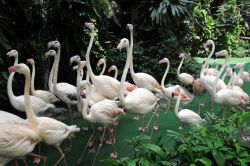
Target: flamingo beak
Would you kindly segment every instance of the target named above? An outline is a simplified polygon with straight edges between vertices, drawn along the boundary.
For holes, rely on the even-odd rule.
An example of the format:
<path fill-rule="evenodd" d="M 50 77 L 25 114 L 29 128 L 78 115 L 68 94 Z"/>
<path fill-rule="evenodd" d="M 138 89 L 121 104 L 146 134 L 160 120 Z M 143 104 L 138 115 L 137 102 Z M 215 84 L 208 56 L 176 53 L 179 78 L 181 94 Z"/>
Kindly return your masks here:
<path fill-rule="evenodd" d="M 123 108 L 118 108 L 117 111 L 118 115 L 122 115 L 120 114 L 125 115 L 127 114 L 125 113 Z"/>
<path fill-rule="evenodd" d="M 17 68 L 14 66 L 12 66 L 8 68 L 9 73 L 16 72 Z"/>

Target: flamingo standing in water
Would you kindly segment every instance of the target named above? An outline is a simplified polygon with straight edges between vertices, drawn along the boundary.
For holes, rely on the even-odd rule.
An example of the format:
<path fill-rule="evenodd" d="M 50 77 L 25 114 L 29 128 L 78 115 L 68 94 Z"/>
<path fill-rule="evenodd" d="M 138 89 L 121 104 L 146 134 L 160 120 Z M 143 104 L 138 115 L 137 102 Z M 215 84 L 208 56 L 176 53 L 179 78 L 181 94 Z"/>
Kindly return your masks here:
<path fill-rule="evenodd" d="M 198 114 L 191 110 L 187 109 L 183 109 L 179 111 L 178 112 L 180 103 L 181 96 L 183 91 L 180 89 L 178 89 L 179 93 L 179 95 L 176 102 L 175 109 L 175 113 L 176 117 L 180 120 L 180 122 L 184 123 L 193 124 L 200 124 L 198 123 L 202 122 L 202 118 Z M 181 130 L 182 130 L 182 125 L 178 128 Z"/>
<path fill-rule="evenodd" d="M 17 110 L 20 111 L 25 112 L 24 97 L 24 95 L 16 96 L 14 94 L 12 90 L 12 85 L 14 74 L 15 73 L 11 73 L 8 79 L 7 88 L 7 90 L 11 105 Z M 49 109 L 55 108 L 56 107 L 52 104 L 47 103 L 41 99 L 37 97 L 33 96 L 31 96 L 31 99 L 32 107 L 36 115 L 40 114 L 40 113 L 44 112 Z M 14 65 L 16 65 L 18 62 L 18 53 L 16 50 L 12 50 L 6 54 L 10 57 L 14 57 L 15 59 Z"/>
<path fill-rule="evenodd" d="M 26 111 L 28 123 L 28 127 L 32 129 L 40 137 L 41 141 L 42 141 L 49 145 L 53 145 L 57 148 L 61 155 L 59 159 L 56 163 L 55 165 L 58 165 L 61 160 L 64 159 L 65 165 L 66 165 L 65 155 L 60 147 L 60 145 L 63 141 L 64 139 L 69 138 L 71 137 L 74 132 L 78 132 L 81 130 L 75 125 L 73 125 L 69 126 L 59 121 L 52 118 L 46 117 L 36 117 L 31 106 L 31 102 L 29 97 L 30 89 L 30 71 L 28 67 L 24 64 L 18 64 L 9 68 L 10 73 L 11 72 L 17 72 L 24 75 L 25 77 L 25 101 Z"/>
<path fill-rule="evenodd" d="M 52 93 L 48 91 L 42 90 L 35 90 L 34 86 L 35 74 L 35 61 L 32 59 L 27 59 L 27 63 L 32 65 L 32 71 L 31 86 L 31 91 L 32 95 L 37 97 L 48 103 L 54 103 L 60 100 Z"/>
<path fill-rule="evenodd" d="M 94 91 L 94 86 L 92 85 L 87 81 L 83 81 L 80 86 L 88 86 L 89 90 L 88 94 L 86 99 L 83 100 L 84 104 L 82 112 L 83 118 L 88 121 L 92 123 L 99 123 L 105 126 L 104 127 L 104 128 L 101 140 L 101 143 L 100 143 L 92 164 L 92 166 L 96 165 L 95 164 L 96 158 L 103 143 L 107 126 L 111 125 L 117 121 L 121 114 L 125 114 L 124 113 L 123 109 L 119 108 L 115 101 L 107 99 L 101 101 L 92 105 L 88 112 L 88 107 L 91 96 Z M 94 134 L 94 132 L 93 132 L 82 153 L 79 159 L 78 160 L 78 164 L 80 164 L 84 155 L 86 149 L 88 145 Z M 114 153 L 111 154 L 112 157 L 117 157 L 117 153 L 114 147 Z M 113 142 L 114 146 L 115 142 Z"/>
<path fill-rule="evenodd" d="M 180 73 L 180 70 L 184 61 L 185 57 L 184 53 L 181 53 L 179 57 L 179 58 L 183 58 L 182 59 L 177 70 L 177 76 L 180 82 L 185 86 L 187 86 L 193 84 L 195 80 L 190 74 L 186 73 Z"/>
<path fill-rule="evenodd" d="M 137 87 L 138 86 L 140 88 L 145 88 L 151 91 L 160 93 L 161 95 L 162 93 L 161 87 L 160 85 L 154 77 L 146 73 L 138 72 L 140 73 L 135 73 L 133 67 L 133 56 L 132 56 L 131 55 L 130 64 L 130 72 L 133 80 Z M 130 41 L 129 52 L 133 55 L 133 26 L 132 24 L 127 24 L 127 28 L 129 29 L 130 33 Z"/>
<path fill-rule="evenodd" d="M 142 126 L 138 129 L 144 132 L 145 130 L 144 126 L 145 120 L 145 115 L 150 112 L 152 112 L 157 116 L 155 112 L 153 111 L 157 110 L 158 104 L 158 100 L 156 96 L 149 90 L 145 88 L 138 88 L 129 93 L 125 98 L 124 95 L 124 87 L 125 81 L 129 67 L 129 64 L 131 60 L 132 55 L 130 50 L 129 49 L 129 40 L 125 38 L 123 38 L 117 47 L 117 49 L 121 50 L 122 48 L 126 48 L 127 52 L 127 55 L 126 62 L 121 81 L 119 93 L 119 99 L 120 101 L 122 106 L 127 110 L 133 113 L 143 115 Z"/>

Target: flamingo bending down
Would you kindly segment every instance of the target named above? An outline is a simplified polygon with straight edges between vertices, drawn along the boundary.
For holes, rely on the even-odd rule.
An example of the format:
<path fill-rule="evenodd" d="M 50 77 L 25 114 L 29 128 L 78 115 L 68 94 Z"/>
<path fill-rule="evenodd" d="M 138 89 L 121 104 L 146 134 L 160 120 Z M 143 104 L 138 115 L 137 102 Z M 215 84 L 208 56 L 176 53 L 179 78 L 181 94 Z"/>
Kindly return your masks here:
<path fill-rule="evenodd" d="M 137 87 L 138 86 L 140 88 L 145 88 L 151 91 L 160 93 L 161 95 L 162 93 L 161 87 L 160 85 L 154 77 L 146 73 L 140 72 L 139 73 L 135 73 L 133 67 L 133 56 L 132 56 L 131 55 L 130 62 L 130 72 L 133 80 Z M 127 28 L 129 29 L 130 33 L 130 41 L 129 52 L 133 55 L 133 26 L 132 24 L 127 24 Z"/>
<path fill-rule="evenodd" d="M 73 125 L 69 126 L 59 121 L 52 118 L 46 117 L 36 117 L 31 106 L 30 97 L 29 98 L 30 88 L 30 71 L 28 67 L 24 64 L 18 64 L 11 67 L 9 67 L 9 71 L 12 72 L 17 72 L 24 75 L 25 77 L 25 102 L 27 118 L 29 128 L 31 128 L 40 137 L 41 141 L 42 141 L 49 145 L 53 145 L 57 148 L 61 155 L 60 159 L 57 161 L 55 165 L 57 165 L 63 158 L 66 166 L 65 154 L 64 156 L 63 150 L 60 148 L 60 144 L 65 140 L 63 139 L 70 138 L 74 132 L 78 132 L 81 130 L 75 125 Z"/>
<path fill-rule="evenodd" d="M 94 91 L 94 86 L 92 85 L 87 81 L 82 81 L 81 86 L 88 86 L 89 90 L 88 94 L 86 99 L 83 100 L 84 104 L 83 103 L 84 106 L 82 112 L 83 118 L 88 121 L 92 123 L 99 123 L 105 126 L 104 127 L 104 128 L 101 140 L 101 143 L 100 143 L 93 162 L 91 166 L 95 165 L 96 158 L 103 143 L 106 130 L 106 127 L 112 124 L 117 121 L 120 116 L 120 114 L 124 114 L 124 113 L 123 109 L 119 108 L 115 101 L 107 99 L 101 101 L 97 103 L 96 103 L 90 107 L 89 111 L 87 111 L 90 99 Z M 78 164 L 80 164 L 82 160 L 82 158 L 89 143 L 94 133 L 93 133 L 90 138 L 81 155 L 79 159 L 78 160 Z M 114 147 L 114 153 L 110 154 L 114 157 L 118 156 Z M 116 142 L 113 142 L 113 146 L 114 144 Z"/>
<path fill-rule="evenodd" d="M 163 93 L 167 100 L 171 100 L 173 98 L 177 98 L 178 96 L 178 88 L 180 88 L 180 86 L 179 85 L 171 86 L 166 88 L 164 85 L 165 80 L 168 73 L 170 67 L 170 63 L 168 59 L 169 58 L 163 58 L 163 59 L 159 61 L 159 64 L 167 63 L 167 67 L 165 72 L 162 78 L 161 83 L 161 88 L 163 92 Z M 181 94 L 181 99 L 184 100 L 190 100 L 190 99 L 186 92 L 183 91 L 182 96 Z"/>
<path fill-rule="evenodd" d="M 88 72 L 92 82 L 95 87 L 96 91 L 100 92 L 102 95 L 110 99 L 114 99 L 114 98 L 118 97 L 118 94 L 120 82 L 116 79 L 112 77 L 106 75 L 102 75 L 96 76 L 93 72 L 90 63 L 90 52 L 93 44 L 94 34 L 94 24 L 92 23 L 85 23 L 86 27 L 91 31 L 90 36 L 91 36 L 88 48 L 87 49 L 86 56 L 87 68 L 87 72 Z"/>
<path fill-rule="evenodd" d="M 20 111 L 25 112 L 24 97 L 24 95 L 16 96 L 14 94 L 12 90 L 12 85 L 14 74 L 15 73 L 11 73 L 9 76 L 7 86 L 7 90 L 11 105 L 17 110 Z M 41 99 L 37 97 L 33 96 L 31 96 L 31 101 L 32 107 L 36 115 L 40 114 L 45 111 L 52 108 L 54 108 L 56 107 L 52 104 L 47 103 Z M 18 53 L 16 50 L 12 50 L 6 54 L 10 57 L 14 57 L 15 59 L 14 65 L 16 65 L 18 62 Z"/>
<path fill-rule="evenodd" d="M 184 53 L 181 53 L 179 57 L 179 58 L 183 58 L 182 59 L 177 70 L 177 76 L 180 82 L 185 86 L 187 86 L 193 84 L 193 83 L 195 80 L 190 74 L 186 73 L 180 73 L 180 70 L 184 61 L 185 57 Z"/>
<path fill-rule="evenodd" d="M 176 117 L 180 120 L 180 122 L 184 123 L 193 124 L 197 124 L 201 122 L 202 122 L 202 118 L 198 114 L 191 110 L 187 109 L 183 109 L 179 111 L 178 111 L 179 109 L 180 101 L 182 93 L 182 90 L 179 89 L 179 95 L 176 102 L 175 109 L 175 113 Z M 180 129 L 182 129 L 181 125 L 179 128 Z"/>
<path fill-rule="evenodd" d="M 52 93 L 48 91 L 42 90 L 35 90 L 34 86 L 35 74 L 35 61 L 32 59 L 27 59 L 27 63 L 32 65 L 32 70 L 31 85 L 31 91 L 32 95 L 37 97 L 48 103 L 54 103 L 60 100 Z"/>
<path fill-rule="evenodd" d="M 121 50 L 122 48 L 126 48 L 127 52 L 127 55 L 126 62 L 121 81 L 119 93 L 119 99 L 121 103 L 122 106 L 127 110 L 133 113 L 143 115 L 142 125 L 141 130 L 144 131 L 144 119 L 146 114 L 150 112 L 152 112 L 157 109 L 158 105 L 157 101 L 159 100 L 151 91 L 145 88 L 138 88 L 129 93 L 125 98 L 124 95 L 124 85 L 127 74 L 129 68 L 129 64 L 131 60 L 132 55 L 130 50 L 129 49 L 129 40 L 125 38 L 122 38 L 117 48 L 117 49 Z"/>

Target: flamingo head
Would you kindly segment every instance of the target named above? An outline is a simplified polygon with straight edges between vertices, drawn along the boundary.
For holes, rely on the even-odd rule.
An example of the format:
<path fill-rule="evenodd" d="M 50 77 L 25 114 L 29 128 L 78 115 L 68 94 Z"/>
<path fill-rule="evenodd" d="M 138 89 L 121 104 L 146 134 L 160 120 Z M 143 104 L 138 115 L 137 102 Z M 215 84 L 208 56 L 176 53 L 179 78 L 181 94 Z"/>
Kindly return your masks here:
<path fill-rule="evenodd" d="M 9 73 L 16 72 L 20 73 L 21 74 L 26 74 L 24 75 L 29 74 L 30 74 L 30 70 L 28 66 L 22 63 L 15 65 L 8 68 Z"/>
<path fill-rule="evenodd" d="M 121 50 L 123 48 L 128 48 L 129 46 L 129 40 L 125 38 L 124 38 L 122 39 L 121 40 L 119 44 L 118 43 L 117 49 Z"/>
<path fill-rule="evenodd" d="M 180 94 L 181 100 L 190 101 L 191 99 L 187 94 L 185 90 L 184 90 L 179 86 L 176 87 L 177 91 L 176 93 L 176 90 L 174 95 L 177 96 L 178 95 L 179 96 Z"/>
<path fill-rule="evenodd" d="M 70 59 L 70 64 L 71 66 L 73 62 L 80 63 L 81 59 L 79 55 L 74 55 L 76 56 L 72 56 Z"/>
<path fill-rule="evenodd" d="M 220 51 L 215 53 L 216 58 L 217 57 L 220 57 L 225 56 L 223 57 L 228 57 L 229 55 L 227 51 L 228 50 L 222 50 Z"/>
<path fill-rule="evenodd" d="M 5 54 L 9 57 L 18 57 L 18 51 L 16 50 L 12 50 L 6 53 L 8 54 Z"/>
<path fill-rule="evenodd" d="M 133 31 L 133 25 L 131 24 L 127 24 L 127 29 L 129 29 L 129 31 Z"/>
<path fill-rule="evenodd" d="M 159 64 L 168 63 L 169 61 L 169 59 L 168 58 L 164 58 L 160 60 L 159 63 Z"/>
<path fill-rule="evenodd" d="M 50 56 L 56 56 L 56 51 L 54 50 L 50 50 L 46 52 L 45 55 L 46 58 Z"/>
<path fill-rule="evenodd" d="M 209 39 L 209 40 L 206 41 L 203 45 L 204 48 L 206 48 L 213 43 L 213 41 Z"/>
<path fill-rule="evenodd" d="M 26 63 L 29 64 L 33 65 L 35 63 L 34 59 L 30 58 L 31 59 L 27 59 Z"/>
<path fill-rule="evenodd" d="M 105 61 L 102 57 L 98 62 L 97 65 L 97 67 L 99 67 L 106 62 Z"/>
<path fill-rule="evenodd" d="M 180 53 L 179 58 L 185 58 L 185 54 L 184 53 Z"/>
<path fill-rule="evenodd" d="M 56 41 L 52 41 L 48 43 L 48 47 L 49 49 L 52 48 L 57 48 L 57 49 L 61 47 L 59 46 L 61 46 L 59 41 L 55 40 Z"/>
<path fill-rule="evenodd" d="M 73 70 L 76 70 L 78 67 L 78 65 L 74 65 L 76 66 L 73 66 Z"/>
<path fill-rule="evenodd" d="M 91 32 L 95 31 L 94 30 L 94 26 L 95 27 L 93 23 L 91 22 L 86 22 L 85 25 L 90 31 Z"/>
<path fill-rule="evenodd" d="M 112 70 L 116 70 L 118 68 L 114 65 L 112 65 L 108 70 L 109 74 Z"/>
<path fill-rule="evenodd" d="M 117 108 L 116 111 L 117 115 L 125 115 L 127 113 L 125 113 L 123 108 Z"/>
<path fill-rule="evenodd" d="M 237 63 L 234 67 L 234 69 L 240 69 L 245 65 L 242 63 Z"/>

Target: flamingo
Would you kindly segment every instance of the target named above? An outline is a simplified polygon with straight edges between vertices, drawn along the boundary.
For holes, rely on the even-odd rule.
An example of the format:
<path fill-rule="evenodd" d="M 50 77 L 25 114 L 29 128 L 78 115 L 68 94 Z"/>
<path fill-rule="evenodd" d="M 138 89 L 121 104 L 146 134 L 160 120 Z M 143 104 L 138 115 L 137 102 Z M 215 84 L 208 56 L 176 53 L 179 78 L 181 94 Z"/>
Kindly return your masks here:
<path fill-rule="evenodd" d="M 219 72 L 217 69 L 219 65 L 220 64 L 215 61 L 213 61 L 211 65 L 214 65 L 215 63 L 216 67 L 214 68 L 209 68 L 209 64 L 206 70 L 205 71 L 205 75 L 210 75 L 217 76 L 217 75 Z"/>
<path fill-rule="evenodd" d="M 84 102 L 84 106 L 82 112 L 83 118 L 88 121 L 92 123 L 99 123 L 105 126 L 104 127 L 104 128 L 101 140 L 101 143 L 100 143 L 92 164 L 92 166 L 95 165 L 96 158 L 103 143 L 106 130 L 107 127 L 117 121 L 121 114 L 125 114 L 124 113 L 123 109 L 119 108 L 115 101 L 107 99 L 101 101 L 97 103 L 96 103 L 90 107 L 89 111 L 87 111 L 90 98 L 94 91 L 94 86 L 93 86 L 87 81 L 83 81 L 80 86 L 88 86 L 89 88 L 89 92 L 87 96 L 86 100 L 82 101 Z M 91 136 L 80 157 L 78 160 L 78 164 L 80 164 L 82 160 L 82 158 L 89 143 L 94 134 L 94 132 Z M 115 149 L 114 148 L 115 152 L 111 154 L 113 156 L 111 157 L 116 157 L 117 153 Z"/>
<path fill-rule="evenodd" d="M 103 75 L 105 71 L 106 67 L 106 63 L 105 59 L 102 58 L 98 61 L 97 66 L 98 67 L 100 67 L 103 63 L 103 67 L 101 72 L 100 75 Z"/>
<path fill-rule="evenodd" d="M 14 114 L 4 111 L 0 110 L 0 125 L 5 124 L 20 123 L 22 123 L 26 121 L 22 118 Z"/>
<path fill-rule="evenodd" d="M 31 91 L 32 95 L 37 97 L 48 103 L 54 103 L 59 101 L 59 99 L 52 93 L 48 91 L 42 90 L 35 90 L 34 86 L 35 74 L 35 61 L 32 59 L 27 59 L 27 63 L 32 65 L 32 71 L 31 86 Z"/>
<path fill-rule="evenodd" d="M 180 89 L 178 89 L 179 93 L 179 95 L 176 102 L 175 109 L 175 113 L 176 117 L 180 120 L 180 122 L 184 123 L 193 124 L 198 124 L 202 122 L 202 118 L 198 114 L 191 110 L 187 109 L 182 109 L 179 111 L 178 111 L 180 103 L 181 96 L 183 91 Z M 179 128 L 181 131 L 182 127 L 182 126 L 180 126 Z"/>
<path fill-rule="evenodd" d="M 57 148 L 61 155 L 59 159 L 56 163 L 55 165 L 58 165 L 61 160 L 64 159 L 65 165 L 66 165 L 65 155 L 60 147 L 60 145 L 63 141 L 64 139 L 69 138 L 71 137 L 74 132 L 78 132 L 81 130 L 75 125 L 73 125 L 69 126 L 59 121 L 52 118 L 46 117 L 36 117 L 31 106 L 31 102 L 29 97 L 30 89 L 30 71 L 28 67 L 24 64 L 18 64 L 11 67 L 9 67 L 9 71 L 12 72 L 17 72 L 24 75 L 25 77 L 25 101 L 26 111 L 28 123 L 29 128 L 30 128 L 38 134 L 41 140 L 42 141 L 49 145 L 53 145 Z"/>
<path fill-rule="evenodd" d="M 87 72 L 88 72 L 92 82 L 96 89 L 96 91 L 100 92 L 102 95 L 110 99 L 113 99 L 117 97 L 118 95 L 119 88 L 120 82 L 116 79 L 112 77 L 106 75 L 102 75 L 96 76 L 93 72 L 90 63 L 90 52 L 93 44 L 94 34 L 94 24 L 92 23 L 85 23 L 86 27 L 91 31 L 90 36 L 91 36 L 88 48 L 87 49 L 86 56 L 87 68 Z"/>
<path fill-rule="evenodd" d="M 160 93 L 161 95 L 162 93 L 161 87 L 160 85 L 154 77 L 146 73 L 141 73 L 143 72 L 136 73 L 134 72 L 133 63 L 133 56 L 131 56 L 130 63 L 130 72 L 133 80 L 137 87 L 138 86 L 140 88 L 145 88 L 151 91 Z M 133 25 L 131 24 L 127 24 L 127 28 L 129 29 L 130 33 L 130 38 L 131 42 L 129 47 L 131 48 L 129 50 L 131 54 L 133 54 Z"/>
<path fill-rule="evenodd" d="M 77 88 L 74 86 L 65 82 L 63 82 L 57 83 L 58 68 L 59 66 L 61 45 L 60 45 L 59 41 L 53 41 L 48 43 L 48 47 L 56 47 L 57 49 L 57 53 L 53 50 L 49 50 L 46 54 L 47 58 L 49 56 L 54 56 L 54 63 L 52 67 L 51 72 L 49 78 L 49 87 L 51 87 L 50 90 L 61 100 L 65 103 L 66 103 L 69 110 L 70 119 L 72 120 L 72 115 L 71 106 L 73 105 L 77 105 Z M 54 73 L 53 76 L 51 74 Z M 53 83 L 52 85 L 52 81 L 53 79 Z"/>
<path fill-rule="evenodd" d="M 244 67 L 245 64 L 241 63 L 237 63 L 234 67 L 235 71 L 236 69 L 240 69 L 238 73 L 233 82 L 233 84 L 237 86 L 242 87 L 244 83 L 243 79 L 241 78 L 243 73 Z"/>
<path fill-rule="evenodd" d="M 130 50 L 129 49 L 129 40 L 125 38 L 122 38 L 117 48 L 117 49 L 121 50 L 122 48 L 126 48 L 127 52 L 127 55 L 126 62 L 121 81 L 119 93 L 119 99 L 121 103 L 122 106 L 127 110 L 133 113 L 143 115 L 142 126 L 138 129 L 143 131 L 144 133 L 145 127 L 144 129 L 145 116 L 147 113 L 152 112 L 155 114 L 154 110 L 157 110 L 158 104 L 158 100 L 156 96 L 149 90 L 145 88 L 138 88 L 132 91 L 125 97 L 124 96 L 124 87 L 125 81 L 129 67 L 129 64 L 131 60 L 132 55 Z"/>
<path fill-rule="evenodd" d="M 8 79 L 7 88 L 7 90 L 11 105 L 17 110 L 20 111 L 25 112 L 24 97 L 24 95 L 16 96 L 14 94 L 12 90 L 12 83 L 14 75 L 14 73 L 11 73 Z M 45 111 L 49 109 L 55 108 L 56 107 L 52 104 L 47 103 L 41 99 L 35 96 L 31 96 L 31 101 L 32 107 L 36 115 L 40 114 Z M 14 65 L 16 65 L 18 62 L 18 53 L 16 50 L 12 50 L 6 54 L 10 57 L 14 57 L 15 59 Z"/>
<path fill-rule="evenodd" d="M 179 85 L 171 86 L 166 88 L 164 85 L 165 80 L 168 73 L 170 67 L 170 63 L 168 58 L 164 58 L 159 61 L 159 64 L 167 63 L 167 67 L 165 72 L 162 78 L 161 83 L 161 88 L 163 92 L 163 93 L 167 100 L 170 100 L 175 97 L 176 99 L 178 96 L 178 88 L 180 88 L 180 86 Z M 181 95 L 182 100 L 190 100 L 190 99 L 187 94 L 183 91 L 182 96 Z"/>
<path fill-rule="evenodd" d="M 180 82 L 185 86 L 187 86 L 193 84 L 193 83 L 195 80 L 190 74 L 186 73 L 180 73 L 180 70 L 184 61 L 185 57 L 184 53 L 181 53 L 179 56 L 179 58 L 183 58 L 182 59 L 179 65 L 177 72 L 177 76 Z"/>
<path fill-rule="evenodd" d="M 114 65 L 112 65 L 108 70 L 109 73 L 114 70 L 115 72 L 114 78 L 117 79 L 118 74 L 118 70 L 116 66 Z"/>

